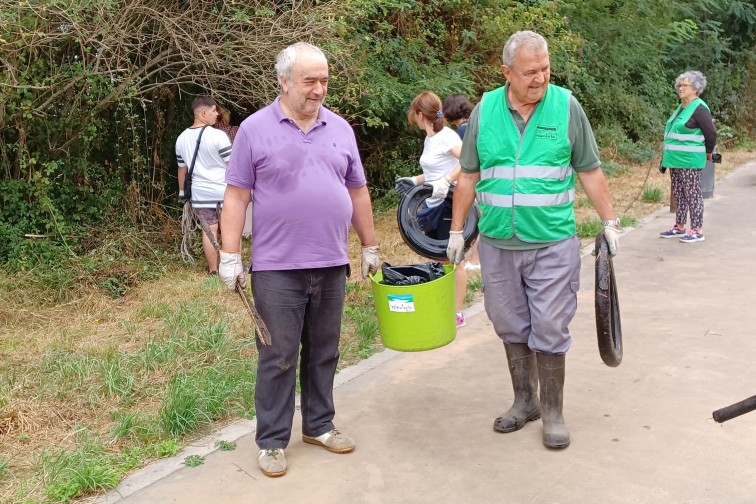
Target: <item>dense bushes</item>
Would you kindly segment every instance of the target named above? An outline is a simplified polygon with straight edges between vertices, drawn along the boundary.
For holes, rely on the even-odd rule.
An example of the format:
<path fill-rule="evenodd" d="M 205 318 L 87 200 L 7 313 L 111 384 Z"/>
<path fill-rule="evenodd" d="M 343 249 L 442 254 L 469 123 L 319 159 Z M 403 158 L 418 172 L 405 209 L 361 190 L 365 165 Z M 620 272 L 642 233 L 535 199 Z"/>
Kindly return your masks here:
<path fill-rule="evenodd" d="M 406 127 L 406 108 L 414 95 L 429 88 L 442 96 L 461 92 L 476 102 L 484 91 L 504 83 L 499 70 L 501 47 L 511 33 L 520 29 L 535 29 L 550 40 L 554 82 L 572 89 L 587 111 L 605 154 L 643 163 L 656 153 L 665 119 L 678 102 L 672 87 L 674 77 L 688 68 L 704 71 L 710 80 L 704 96 L 729 142 L 755 128 L 752 111 L 756 105 L 756 9 L 751 2 L 724 0 L 336 0 L 317 2 L 133 0 L 31 0 L 23 2 L 0 1 L 0 58 L 6 69 L 0 78 L 0 235 L 0 264 L 16 272 L 34 267 L 38 260 L 54 260 L 58 249 L 81 257 L 102 244 L 76 239 L 93 226 L 160 227 L 176 207 L 170 203 L 176 190 L 173 141 L 190 120 L 189 103 L 196 92 L 208 92 L 233 109 L 238 120 L 270 101 L 278 93 L 272 64 L 277 50 L 296 40 L 308 40 L 323 46 L 330 56 L 332 77 L 327 105 L 346 116 L 355 125 L 372 189 L 376 198 L 388 193 L 396 174 L 416 173 L 422 135 Z M 30 233 L 50 236 L 48 245 L 22 238 Z"/>

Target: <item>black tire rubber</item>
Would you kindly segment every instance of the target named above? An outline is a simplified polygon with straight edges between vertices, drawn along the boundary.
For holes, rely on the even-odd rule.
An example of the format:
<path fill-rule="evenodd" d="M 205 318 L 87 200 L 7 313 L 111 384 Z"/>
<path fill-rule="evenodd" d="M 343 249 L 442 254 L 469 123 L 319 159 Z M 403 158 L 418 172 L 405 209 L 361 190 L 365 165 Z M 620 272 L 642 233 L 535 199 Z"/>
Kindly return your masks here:
<path fill-rule="evenodd" d="M 419 184 L 402 197 L 397 210 L 397 221 L 400 233 L 404 241 L 413 251 L 422 256 L 437 261 L 448 261 L 446 250 L 448 243 L 448 239 L 441 240 L 426 236 L 421 230 L 417 218 L 417 210 L 425 200 L 431 197 L 433 189 L 430 185 Z M 469 250 L 478 235 L 477 223 L 480 217 L 480 211 L 476 202 L 469 212 L 463 228 L 463 236 L 465 240 L 465 251 Z M 446 200 L 451 201 L 453 197 L 454 188 L 450 188 Z"/>
<path fill-rule="evenodd" d="M 604 233 L 600 232 L 596 237 L 595 250 L 595 313 L 599 353 L 606 366 L 615 367 L 619 366 L 622 360 L 623 354 L 620 313 L 613 265 Z"/>

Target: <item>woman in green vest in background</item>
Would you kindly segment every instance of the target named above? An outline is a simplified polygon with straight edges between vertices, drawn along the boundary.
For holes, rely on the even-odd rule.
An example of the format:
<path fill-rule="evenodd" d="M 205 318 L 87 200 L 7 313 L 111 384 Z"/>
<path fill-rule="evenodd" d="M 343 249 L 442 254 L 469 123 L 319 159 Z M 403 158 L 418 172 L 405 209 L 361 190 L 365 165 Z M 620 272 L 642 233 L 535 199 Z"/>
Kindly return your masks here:
<path fill-rule="evenodd" d="M 675 88 L 682 102 L 666 123 L 662 166 L 670 169 L 672 191 L 676 206 L 676 224 L 668 230 L 660 233 L 661 238 L 679 238 L 682 243 L 702 242 L 705 238 L 702 232 L 703 216 L 703 200 L 700 183 L 702 170 L 711 158 L 717 137 L 709 107 L 699 96 L 707 84 L 706 77 L 699 71 L 687 71 L 676 78 Z M 688 213 L 690 213 L 690 228 L 686 234 L 685 225 Z"/>

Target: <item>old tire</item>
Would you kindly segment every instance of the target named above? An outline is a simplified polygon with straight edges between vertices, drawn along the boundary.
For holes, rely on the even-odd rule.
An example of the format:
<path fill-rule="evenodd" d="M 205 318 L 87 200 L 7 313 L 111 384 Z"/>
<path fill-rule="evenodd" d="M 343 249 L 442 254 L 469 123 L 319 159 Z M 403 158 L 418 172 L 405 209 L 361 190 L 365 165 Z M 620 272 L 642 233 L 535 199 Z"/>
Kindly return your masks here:
<path fill-rule="evenodd" d="M 427 199 L 431 197 L 433 189 L 430 185 L 419 184 L 402 197 L 397 210 L 397 220 L 400 233 L 406 244 L 415 252 L 424 257 L 438 261 L 448 260 L 446 250 L 448 243 L 448 239 L 437 239 L 426 236 L 421 230 L 417 220 L 417 211 L 421 204 Z M 465 251 L 469 250 L 478 235 L 477 223 L 480 217 L 480 211 L 476 202 L 469 212 L 463 228 L 463 236 L 465 240 Z M 450 188 L 447 200 L 452 201 L 454 188 Z"/>
<path fill-rule="evenodd" d="M 613 265 L 604 232 L 597 234 L 595 248 L 595 314 L 599 352 L 603 361 L 607 366 L 616 367 L 620 365 L 623 355 L 620 313 Z"/>

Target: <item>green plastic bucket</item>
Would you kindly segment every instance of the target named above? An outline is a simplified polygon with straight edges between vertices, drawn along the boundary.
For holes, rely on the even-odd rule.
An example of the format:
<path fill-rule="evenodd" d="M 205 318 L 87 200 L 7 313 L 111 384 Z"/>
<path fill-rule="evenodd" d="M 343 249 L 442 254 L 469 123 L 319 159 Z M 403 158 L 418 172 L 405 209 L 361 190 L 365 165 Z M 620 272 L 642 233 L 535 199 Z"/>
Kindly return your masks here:
<path fill-rule="evenodd" d="M 412 286 L 393 286 L 381 284 L 383 277 L 381 271 L 371 277 L 380 333 L 383 344 L 389 348 L 400 351 L 422 351 L 441 347 L 453 341 L 456 335 L 455 294 L 455 265 L 444 265 L 445 275 L 437 280 Z"/>

